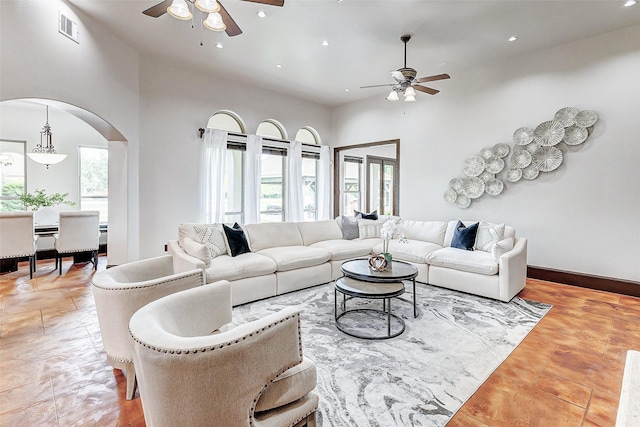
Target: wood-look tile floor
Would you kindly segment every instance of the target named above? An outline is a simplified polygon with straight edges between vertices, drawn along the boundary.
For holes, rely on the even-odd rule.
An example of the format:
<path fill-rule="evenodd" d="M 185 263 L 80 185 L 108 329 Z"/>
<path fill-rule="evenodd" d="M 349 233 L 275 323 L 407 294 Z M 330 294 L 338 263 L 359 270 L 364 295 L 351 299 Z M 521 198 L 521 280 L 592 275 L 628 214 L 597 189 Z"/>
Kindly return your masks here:
<path fill-rule="evenodd" d="M 123 375 L 106 364 L 91 288 L 92 267 L 91 263 L 72 265 L 70 257 L 63 263 L 63 275 L 59 276 L 52 261 L 40 261 L 33 279 L 29 280 L 27 263 L 21 263 L 18 272 L 0 274 L 0 426 L 124 426 L 139 427 L 145 425 L 140 399 L 125 400 L 126 383 Z M 555 305 L 547 315 L 450 421 L 449 426 L 614 426 L 627 349 L 640 349 L 640 299 L 621 295 L 529 279 L 521 297 Z M 100 257 L 98 270 L 106 269 L 107 259 Z"/>

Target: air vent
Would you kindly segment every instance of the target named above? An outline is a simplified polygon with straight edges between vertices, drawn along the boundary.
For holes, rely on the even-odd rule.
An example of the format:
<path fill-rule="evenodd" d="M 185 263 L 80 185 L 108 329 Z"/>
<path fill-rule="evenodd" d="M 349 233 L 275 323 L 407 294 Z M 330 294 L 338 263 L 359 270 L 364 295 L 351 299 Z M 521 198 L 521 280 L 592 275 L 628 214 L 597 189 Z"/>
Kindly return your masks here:
<path fill-rule="evenodd" d="M 66 16 L 59 12 L 59 32 L 79 44 L 78 37 L 78 24 Z"/>

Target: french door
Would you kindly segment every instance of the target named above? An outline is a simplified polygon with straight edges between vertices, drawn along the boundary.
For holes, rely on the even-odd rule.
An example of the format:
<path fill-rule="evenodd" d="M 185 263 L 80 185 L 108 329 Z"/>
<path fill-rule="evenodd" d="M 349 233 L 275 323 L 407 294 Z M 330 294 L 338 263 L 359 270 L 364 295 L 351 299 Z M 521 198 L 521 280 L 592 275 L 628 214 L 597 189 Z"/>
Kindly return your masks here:
<path fill-rule="evenodd" d="M 387 215 L 397 215 L 397 178 L 397 160 L 390 158 L 367 156 L 367 188 L 366 209 L 368 213 L 377 210 L 378 214 Z"/>

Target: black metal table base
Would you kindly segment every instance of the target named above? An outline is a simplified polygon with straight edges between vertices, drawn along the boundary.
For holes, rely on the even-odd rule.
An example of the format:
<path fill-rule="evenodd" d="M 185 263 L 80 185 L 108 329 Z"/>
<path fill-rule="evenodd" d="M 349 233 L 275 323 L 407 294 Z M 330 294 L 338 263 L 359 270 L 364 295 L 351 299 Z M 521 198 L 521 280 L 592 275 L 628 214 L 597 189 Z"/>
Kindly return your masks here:
<path fill-rule="evenodd" d="M 394 297 L 376 298 L 365 298 L 368 299 L 383 299 L 383 310 L 371 308 L 356 308 L 348 310 L 346 307 L 346 301 L 357 297 L 353 296 L 347 298 L 345 294 L 334 288 L 334 297 L 335 305 L 334 310 L 336 327 L 342 332 L 346 334 L 357 338 L 371 340 L 380 340 L 393 338 L 402 334 L 405 330 L 405 323 L 403 319 L 395 314 L 391 313 L 391 299 Z M 374 335 L 361 333 L 357 328 L 351 329 L 341 324 L 340 320 L 346 315 L 356 314 L 357 313 L 369 313 L 374 315 L 369 317 L 386 317 L 387 322 L 386 335 Z M 342 293 L 343 299 L 342 303 L 338 304 L 338 292 Z M 338 309 L 339 304 L 342 309 L 340 313 Z M 397 326 L 391 327 L 394 322 Z"/>

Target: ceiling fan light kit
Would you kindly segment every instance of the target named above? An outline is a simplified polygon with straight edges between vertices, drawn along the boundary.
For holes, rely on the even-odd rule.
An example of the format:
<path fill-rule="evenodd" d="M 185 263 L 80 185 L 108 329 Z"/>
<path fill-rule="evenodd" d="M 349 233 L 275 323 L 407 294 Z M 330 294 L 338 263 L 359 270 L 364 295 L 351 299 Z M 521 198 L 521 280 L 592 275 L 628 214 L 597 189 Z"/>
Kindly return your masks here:
<path fill-rule="evenodd" d="M 167 12 L 173 17 L 180 20 L 190 20 L 193 16 L 185 0 L 173 0 L 172 4 L 167 8 Z"/>
<path fill-rule="evenodd" d="M 195 5 L 199 10 L 205 13 L 216 13 L 220 11 L 220 6 L 216 0 L 196 0 Z"/>
<path fill-rule="evenodd" d="M 216 12 L 214 13 L 209 13 L 207 19 L 203 21 L 203 26 L 208 29 L 214 31 L 226 31 L 226 26 L 223 21 L 221 15 Z"/>
<path fill-rule="evenodd" d="M 388 86 L 392 87 L 391 91 L 385 99 L 393 102 L 399 100 L 399 91 L 403 94 L 404 102 L 416 102 L 416 90 L 425 93 L 435 95 L 440 91 L 418 84 L 421 83 L 442 80 L 451 78 L 448 74 L 442 74 L 419 78 L 416 78 L 417 72 L 415 69 L 406 66 L 406 58 L 407 42 L 411 39 L 411 35 L 404 35 L 400 37 L 404 45 L 404 66 L 397 70 L 391 71 L 391 76 L 397 83 L 377 85 L 363 86 L 360 88 L 367 88 Z"/>

